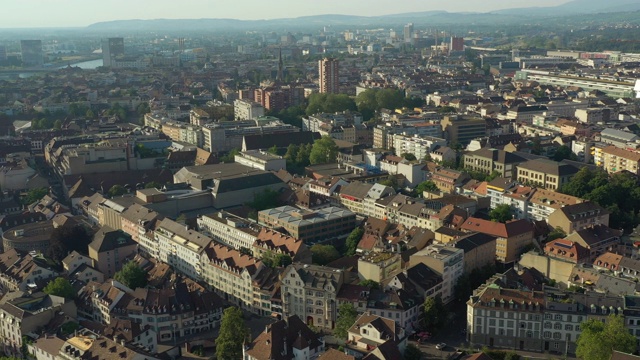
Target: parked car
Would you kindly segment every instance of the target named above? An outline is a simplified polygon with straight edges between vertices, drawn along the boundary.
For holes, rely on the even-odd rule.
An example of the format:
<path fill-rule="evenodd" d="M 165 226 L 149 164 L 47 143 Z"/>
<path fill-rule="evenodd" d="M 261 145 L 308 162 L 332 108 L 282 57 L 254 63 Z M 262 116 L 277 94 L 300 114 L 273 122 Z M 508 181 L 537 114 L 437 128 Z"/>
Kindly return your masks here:
<path fill-rule="evenodd" d="M 436 349 L 441 350 L 445 349 L 447 345 L 445 344 L 447 343 L 440 343 L 436 345 Z"/>

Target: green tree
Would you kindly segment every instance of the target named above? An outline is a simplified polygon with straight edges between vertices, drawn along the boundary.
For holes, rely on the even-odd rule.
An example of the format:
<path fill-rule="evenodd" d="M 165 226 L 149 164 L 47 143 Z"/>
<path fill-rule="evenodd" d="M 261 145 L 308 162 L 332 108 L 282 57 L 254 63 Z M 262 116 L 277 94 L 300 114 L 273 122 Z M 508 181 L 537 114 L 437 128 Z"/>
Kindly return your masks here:
<path fill-rule="evenodd" d="M 577 160 L 577 157 L 568 146 L 564 145 L 563 145 L 559 147 L 558 147 L 552 157 L 553 160 L 558 162 L 567 159 L 575 161 Z"/>
<path fill-rule="evenodd" d="M 254 194 L 254 201 L 248 204 L 251 207 L 257 211 L 260 211 L 277 207 L 281 205 L 281 203 L 279 199 L 280 193 L 276 191 L 269 188 L 266 188 L 261 192 Z"/>
<path fill-rule="evenodd" d="M 494 170 L 487 176 L 486 176 L 484 181 L 490 182 L 496 178 L 500 177 L 501 175 L 501 173 L 495 170 Z"/>
<path fill-rule="evenodd" d="M 150 189 L 154 188 L 158 189 L 162 187 L 163 186 L 159 183 L 155 181 L 151 181 L 145 184 L 145 189 Z"/>
<path fill-rule="evenodd" d="M 356 227 L 350 234 L 347 238 L 345 243 L 346 247 L 345 255 L 348 256 L 352 256 L 356 254 L 357 246 L 360 241 L 361 240 L 364 233 L 364 230 L 360 227 Z"/>
<path fill-rule="evenodd" d="M 353 99 L 351 99 L 348 95 L 344 94 L 315 93 L 310 95 L 308 105 L 305 111 L 306 115 L 311 115 L 323 112 L 328 113 L 332 113 L 346 111 L 356 111 L 356 105 Z"/>
<path fill-rule="evenodd" d="M 266 251 L 268 252 L 263 253 L 261 260 L 267 266 L 271 268 L 282 267 L 286 267 L 292 263 L 292 259 L 290 255 L 286 254 L 278 253 L 276 254 L 271 251 Z"/>
<path fill-rule="evenodd" d="M 278 155 L 278 147 L 275 145 L 272 146 L 272 147 L 267 150 L 270 153 L 274 155 Z"/>
<path fill-rule="evenodd" d="M 536 134 L 532 140 L 531 153 L 537 155 L 541 155 L 541 154 L 543 150 L 541 142 L 541 140 L 538 134 Z"/>
<path fill-rule="evenodd" d="M 489 216 L 492 221 L 497 222 L 505 223 L 510 220 L 512 219 L 512 215 L 510 206 L 507 204 L 501 204 L 489 212 Z"/>
<path fill-rule="evenodd" d="M 115 197 L 123 195 L 127 193 L 127 189 L 122 186 L 117 184 L 115 185 L 113 185 L 108 191 L 108 195 L 111 197 Z"/>
<path fill-rule="evenodd" d="M 235 148 L 231 150 L 224 156 L 220 157 L 220 159 L 219 159 L 221 163 L 234 163 L 235 161 L 235 156 L 239 154 L 240 152 L 240 150 L 236 148 Z"/>
<path fill-rule="evenodd" d="M 312 260 L 314 264 L 325 265 L 339 258 L 340 258 L 340 254 L 336 248 L 332 245 L 314 244 L 310 249 L 312 253 Z"/>
<path fill-rule="evenodd" d="M 355 101 L 358 111 L 362 114 L 365 121 L 373 118 L 376 112 L 383 108 L 391 110 L 404 107 L 414 107 L 421 102 L 419 101 L 405 98 L 403 91 L 392 89 L 384 89 L 372 88 L 364 91 L 357 95 Z"/>
<path fill-rule="evenodd" d="M 94 112 L 90 109 L 88 109 L 85 114 L 85 117 L 89 119 L 94 119 L 96 116 Z"/>
<path fill-rule="evenodd" d="M 304 144 L 306 145 L 301 145 L 299 150 L 296 156 L 296 165 L 300 167 L 305 167 L 309 165 L 310 163 L 310 156 L 313 145 L 311 144 Z"/>
<path fill-rule="evenodd" d="M 139 115 L 144 115 L 150 112 L 151 112 L 150 107 L 148 102 L 142 102 L 137 106 L 136 111 Z"/>
<path fill-rule="evenodd" d="M 309 160 L 311 164 L 320 164 L 331 163 L 335 162 L 337 157 L 338 151 L 338 147 L 335 142 L 334 139 L 328 136 L 323 136 L 322 138 L 315 141 L 312 148 L 309 156 Z"/>
<path fill-rule="evenodd" d="M 357 318 L 357 312 L 351 303 L 344 303 L 339 306 L 334 330 L 333 335 L 340 339 L 346 339 L 348 334 L 348 330 L 355 322 Z"/>
<path fill-rule="evenodd" d="M 290 144 L 287 148 L 287 150 L 284 156 L 284 157 L 287 161 L 287 163 L 295 164 L 296 162 L 297 155 L 300 149 L 299 145 L 294 144 Z"/>
<path fill-rule="evenodd" d="M 441 329 L 445 325 L 446 321 L 447 312 L 441 298 L 439 297 L 428 297 L 423 304 L 421 318 L 421 322 L 424 328 L 434 331 Z"/>
<path fill-rule="evenodd" d="M 417 160 L 416 156 L 414 154 L 410 153 L 404 153 L 400 156 L 409 161 L 413 161 Z"/>
<path fill-rule="evenodd" d="M 458 110 L 454 107 L 450 106 L 442 106 L 438 108 L 437 112 L 443 114 L 452 113 L 456 113 L 457 111 Z"/>
<path fill-rule="evenodd" d="M 435 192 L 439 191 L 438 187 L 437 186 L 433 181 L 429 180 L 428 180 L 421 183 L 416 186 L 416 190 L 417 194 L 421 195 L 424 191 Z"/>
<path fill-rule="evenodd" d="M 577 346 L 576 355 L 583 360 L 596 360 L 609 359 L 614 350 L 626 353 L 633 353 L 636 349 L 636 338 L 628 332 L 624 324 L 624 318 L 620 315 L 610 315 L 604 323 L 598 319 L 589 319 L 581 324 L 581 333 L 577 340 Z"/>
<path fill-rule="evenodd" d="M 248 328 L 245 324 L 244 317 L 242 310 L 236 307 L 229 307 L 224 310 L 218 336 L 215 340 L 216 348 L 216 358 L 220 360 L 234 360 L 242 358 L 242 348 L 245 341 L 247 341 L 250 333 Z"/>
<path fill-rule="evenodd" d="M 408 344 L 405 349 L 404 356 L 404 360 L 421 360 L 423 355 L 422 351 L 415 345 L 413 344 Z"/>
<path fill-rule="evenodd" d="M 131 289 L 142 288 L 147 285 L 147 280 L 146 273 L 137 263 L 133 261 L 129 261 L 123 266 L 121 270 L 115 273 L 114 278 L 117 281 L 123 284 Z"/>
<path fill-rule="evenodd" d="M 378 289 L 380 288 L 380 284 L 377 282 L 373 280 L 367 279 L 368 280 L 364 280 L 360 281 L 358 285 L 368 287 L 372 289 Z"/>
<path fill-rule="evenodd" d="M 72 285 L 68 280 L 62 277 L 58 277 L 48 283 L 43 290 L 46 294 L 58 296 L 63 297 L 69 299 L 73 299 L 76 295 Z"/>
<path fill-rule="evenodd" d="M 551 231 L 548 235 L 547 238 L 547 242 L 550 241 L 557 239 L 566 237 L 567 234 L 565 232 L 561 227 L 557 227 Z"/>
<path fill-rule="evenodd" d="M 48 189 L 43 187 L 44 188 L 38 188 L 32 189 L 28 191 L 26 197 L 22 198 L 22 203 L 26 205 L 32 204 L 40 200 L 46 195 L 47 195 L 49 191 Z"/>

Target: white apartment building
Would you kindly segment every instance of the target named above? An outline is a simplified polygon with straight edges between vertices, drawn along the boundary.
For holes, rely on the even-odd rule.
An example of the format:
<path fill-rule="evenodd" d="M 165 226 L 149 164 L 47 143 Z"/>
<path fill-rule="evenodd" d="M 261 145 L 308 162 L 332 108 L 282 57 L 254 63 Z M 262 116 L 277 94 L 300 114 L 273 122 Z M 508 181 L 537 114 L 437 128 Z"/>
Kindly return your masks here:
<path fill-rule="evenodd" d="M 258 225 L 248 220 L 224 211 L 213 214 L 201 216 L 197 220 L 198 231 L 214 239 L 214 240 L 238 250 L 242 248 L 252 249 L 253 245 L 257 238 L 260 228 Z"/>
<path fill-rule="evenodd" d="M 410 257 L 410 268 L 420 263 L 424 264 L 442 276 L 442 299 L 444 303 L 448 303 L 454 299 L 454 289 L 459 279 L 464 272 L 464 251 L 461 249 L 440 244 L 432 244 L 421 250 Z"/>
<path fill-rule="evenodd" d="M 396 154 L 410 153 L 415 155 L 418 160 L 424 159 L 426 155 L 430 154 L 436 146 L 447 146 L 447 142 L 445 139 L 428 136 L 421 137 L 417 136 L 412 137 L 401 134 L 395 134 L 393 137 L 393 144 L 390 144 L 390 147 L 394 147 Z"/>
<path fill-rule="evenodd" d="M 246 99 L 238 99 L 234 101 L 234 120 L 252 120 L 259 117 L 264 116 L 264 107 L 259 103 Z"/>
<path fill-rule="evenodd" d="M 154 238 L 158 244 L 158 259 L 172 266 L 173 269 L 194 280 L 200 280 L 202 277 L 202 270 L 200 260 L 205 248 L 213 241 L 208 237 L 194 230 L 190 230 L 186 227 L 166 217 L 157 227 L 154 234 Z"/>
<path fill-rule="evenodd" d="M 265 268 L 264 264 L 259 260 L 249 255 L 242 254 L 238 251 L 227 246 L 211 242 L 202 253 L 199 265 L 203 270 L 202 279 L 217 293 L 221 295 L 227 300 L 245 309 L 254 311 L 258 306 L 254 307 L 254 291 L 253 282 L 259 272 Z"/>

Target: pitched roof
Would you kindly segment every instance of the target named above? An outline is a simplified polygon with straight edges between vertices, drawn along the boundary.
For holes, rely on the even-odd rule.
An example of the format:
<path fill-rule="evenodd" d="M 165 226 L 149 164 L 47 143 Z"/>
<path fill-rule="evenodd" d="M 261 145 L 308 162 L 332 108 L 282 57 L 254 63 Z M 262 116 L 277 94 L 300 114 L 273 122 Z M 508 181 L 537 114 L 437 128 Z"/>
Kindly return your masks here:
<path fill-rule="evenodd" d="M 610 360 L 640 360 L 640 356 L 638 356 L 621 352 L 616 350 L 614 350 L 611 356 Z"/>
<path fill-rule="evenodd" d="M 368 313 L 364 313 L 358 317 L 353 325 L 349 328 L 348 332 L 359 334 L 360 327 L 368 326 L 375 328 L 380 334 L 381 340 L 385 341 L 388 340 L 398 340 L 398 330 L 396 324 L 394 320 L 378 316 L 379 315 L 372 315 Z"/>
<path fill-rule="evenodd" d="M 532 171 L 540 172 L 553 175 L 560 176 L 566 176 L 574 174 L 578 172 L 579 168 L 567 163 L 562 163 L 547 159 L 534 159 L 519 164 L 518 167 L 520 169 L 526 169 Z"/>
<path fill-rule="evenodd" d="M 319 360 L 353 360 L 357 359 L 354 356 L 345 354 L 345 353 L 335 349 L 331 348 L 322 354 L 316 359 Z M 619 360 L 623 360 L 625 359 L 621 359 Z"/>
<path fill-rule="evenodd" d="M 464 237 L 457 239 L 454 246 L 457 248 L 462 249 L 466 253 L 474 249 L 492 242 L 496 241 L 496 237 L 494 236 L 482 233 L 473 233 L 475 234 L 468 235 Z"/>
<path fill-rule="evenodd" d="M 597 245 L 603 241 L 611 239 L 616 237 L 620 237 L 623 232 L 620 230 L 609 228 L 608 226 L 599 224 L 591 227 L 576 231 L 569 235 L 567 239 L 581 243 L 581 245 L 589 248 Z"/>
<path fill-rule="evenodd" d="M 499 237 L 507 238 L 533 231 L 532 225 L 526 219 L 515 220 L 505 223 L 495 222 L 478 218 L 471 217 L 466 219 L 461 229 L 475 232 L 479 232 Z"/>
<path fill-rule="evenodd" d="M 286 320 L 281 320 L 267 326 L 265 330 L 257 336 L 255 340 L 248 345 L 245 352 L 253 358 L 257 360 L 288 360 L 293 359 L 293 349 L 301 350 L 308 349 L 320 350 L 323 344 L 318 335 L 313 332 L 297 315 L 293 315 Z"/>
<path fill-rule="evenodd" d="M 481 351 L 480 353 L 478 353 L 472 354 L 462 358 L 464 360 L 491 360 L 493 359 Z"/>
<path fill-rule="evenodd" d="M 350 197 L 361 200 L 365 198 L 371 189 L 373 185 L 371 184 L 362 183 L 358 181 L 354 181 L 345 186 L 342 187 L 340 191 L 340 197 Z"/>
<path fill-rule="evenodd" d="M 602 149 L 602 152 L 607 154 L 614 155 L 618 157 L 622 158 L 636 162 L 640 162 L 640 153 L 633 151 L 631 151 L 617 147 L 612 145 Z"/>
<path fill-rule="evenodd" d="M 254 244 L 255 247 L 262 247 L 278 253 L 288 254 L 293 258 L 301 251 L 307 248 L 301 240 L 267 228 L 262 228 Z"/>
<path fill-rule="evenodd" d="M 130 235 L 120 230 L 114 230 L 107 226 L 104 226 L 95 234 L 93 240 L 88 246 L 93 249 L 98 253 L 105 252 L 130 246 L 134 246 L 137 244 L 132 239 Z"/>
<path fill-rule="evenodd" d="M 588 201 L 580 203 L 565 206 L 553 212 L 559 211 L 566 216 L 567 219 L 572 220 L 583 219 L 605 215 L 610 213 L 608 211 L 599 205 L 593 202 Z"/>

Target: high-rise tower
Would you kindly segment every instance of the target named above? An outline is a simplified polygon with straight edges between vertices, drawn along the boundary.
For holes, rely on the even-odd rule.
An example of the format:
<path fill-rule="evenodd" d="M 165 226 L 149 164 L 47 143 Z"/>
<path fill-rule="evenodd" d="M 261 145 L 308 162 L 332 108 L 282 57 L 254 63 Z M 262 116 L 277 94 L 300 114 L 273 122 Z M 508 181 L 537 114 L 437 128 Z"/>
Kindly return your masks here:
<path fill-rule="evenodd" d="M 279 55 L 278 68 L 276 77 L 276 81 L 279 82 L 283 81 L 283 65 L 282 54 L 282 50 L 280 47 L 279 51 Z"/>
<path fill-rule="evenodd" d="M 20 40 L 21 48 L 22 62 L 24 66 L 42 66 L 44 62 L 43 49 L 41 40 Z"/>
<path fill-rule="evenodd" d="M 332 58 L 325 58 L 319 61 L 319 81 L 320 93 L 339 93 L 339 60 Z"/>
<path fill-rule="evenodd" d="M 102 41 L 103 66 L 107 67 L 111 67 L 113 62 L 116 58 L 124 56 L 124 38 L 109 38 Z"/>

